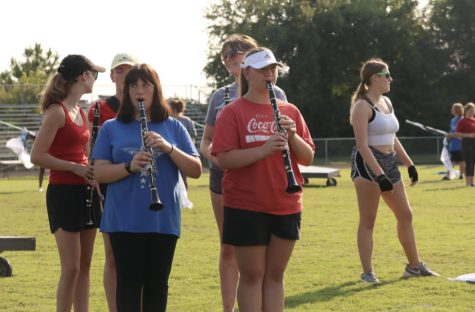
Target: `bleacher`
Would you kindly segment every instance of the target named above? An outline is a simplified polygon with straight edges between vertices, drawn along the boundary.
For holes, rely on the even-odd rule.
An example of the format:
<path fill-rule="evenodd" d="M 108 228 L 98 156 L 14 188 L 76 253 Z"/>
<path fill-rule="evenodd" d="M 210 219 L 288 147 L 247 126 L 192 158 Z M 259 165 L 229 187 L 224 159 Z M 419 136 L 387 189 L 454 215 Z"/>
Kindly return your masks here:
<path fill-rule="evenodd" d="M 41 117 L 38 104 L 0 104 L 0 120 L 4 122 L 20 128 L 26 128 L 30 131 L 37 132 L 40 125 Z M 13 160 L 17 159 L 17 155 L 7 148 L 6 143 L 9 139 L 18 137 L 22 130 L 0 123 L 0 161 L 7 160 Z M 27 149 L 30 150 L 31 148 L 32 141 L 28 139 L 28 145 Z"/>
<path fill-rule="evenodd" d="M 0 104 L 0 121 L 13 125 L 19 128 L 26 128 L 30 131 L 37 132 L 40 126 L 41 116 L 38 104 Z M 22 130 L 0 123 L 0 161 L 6 162 L 3 167 L 19 167 L 16 169 L 21 169 L 22 165 L 11 162 L 17 160 L 17 155 L 8 148 L 6 147 L 6 143 L 9 139 L 18 137 Z M 199 147 L 203 133 L 206 114 L 207 105 L 187 103 L 185 114 L 195 122 L 197 132 L 196 146 L 199 151 Z M 32 140 L 28 140 L 27 150 L 31 151 Z M 87 111 L 88 105 L 82 105 Z"/>
<path fill-rule="evenodd" d="M 200 145 L 203 134 L 206 115 L 206 110 L 207 106 L 201 104 L 197 104 L 187 103 L 185 113 L 184 111 L 185 116 L 189 117 L 195 123 L 195 127 L 197 131 L 197 136 L 195 144 L 198 150 Z"/>

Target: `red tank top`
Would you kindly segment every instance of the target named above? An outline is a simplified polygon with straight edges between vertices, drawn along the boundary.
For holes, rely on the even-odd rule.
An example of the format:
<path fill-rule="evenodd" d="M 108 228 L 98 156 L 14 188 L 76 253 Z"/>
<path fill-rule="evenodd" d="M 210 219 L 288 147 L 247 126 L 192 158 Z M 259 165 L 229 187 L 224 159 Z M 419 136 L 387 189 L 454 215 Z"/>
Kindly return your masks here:
<path fill-rule="evenodd" d="M 80 112 L 83 123 L 83 125 L 79 126 L 73 122 L 70 118 L 67 110 L 62 103 L 58 104 L 62 107 L 65 115 L 65 125 L 57 131 L 56 135 L 49 149 L 48 153 L 57 158 L 81 164 L 87 165 L 88 161 L 85 148 L 90 136 L 90 132 L 87 126 L 87 121 L 84 112 L 80 107 Z M 68 171 L 50 170 L 49 184 L 87 184 L 85 179 Z"/>

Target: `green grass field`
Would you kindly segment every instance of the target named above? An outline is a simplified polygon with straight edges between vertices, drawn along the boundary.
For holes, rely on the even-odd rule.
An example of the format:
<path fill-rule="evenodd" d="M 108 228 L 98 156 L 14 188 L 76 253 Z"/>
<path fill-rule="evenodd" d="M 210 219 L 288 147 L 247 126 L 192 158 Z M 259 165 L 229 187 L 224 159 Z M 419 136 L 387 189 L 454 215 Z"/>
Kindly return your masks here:
<path fill-rule="evenodd" d="M 442 181 L 437 172 L 444 170 L 441 166 L 419 166 L 420 182 L 417 187 L 407 189 L 414 213 L 414 224 L 420 256 L 442 277 L 401 279 L 406 260 L 397 239 L 395 218 L 385 204 L 381 204 L 375 230 L 374 268 L 383 283 L 377 287 L 359 282 L 360 266 L 356 243 L 358 216 L 355 192 L 347 169 L 342 169 L 337 187 L 325 187 L 324 179 L 311 179 L 310 184 L 305 187 L 302 238 L 297 244 L 286 274 L 286 311 L 475 311 L 475 285 L 448 281 L 448 278 L 475 271 L 475 204 L 475 189 L 466 187 L 462 180 Z M 45 193 L 38 192 L 36 177 L 0 179 L 0 236 L 35 236 L 37 245 L 37 251 L 2 252 L 1 256 L 8 259 L 13 266 L 13 277 L 0 278 L 0 311 L 55 311 L 55 289 L 59 274 L 59 263 L 54 237 L 50 234 L 45 205 Z M 183 211 L 182 236 L 178 244 L 170 281 L 169 311 L 187 312 L 204 311 L 221 311 L 218 269 L 218 237 L 208 193 L 208 175 L 204 174 L 199 180 L 190 180 L 190 198 L 195 205 L 193 209 Z M 102 286 L 103 248 L 102 239 L 98 234 L 91 271 L 90 311 L 108 311 Z"/>

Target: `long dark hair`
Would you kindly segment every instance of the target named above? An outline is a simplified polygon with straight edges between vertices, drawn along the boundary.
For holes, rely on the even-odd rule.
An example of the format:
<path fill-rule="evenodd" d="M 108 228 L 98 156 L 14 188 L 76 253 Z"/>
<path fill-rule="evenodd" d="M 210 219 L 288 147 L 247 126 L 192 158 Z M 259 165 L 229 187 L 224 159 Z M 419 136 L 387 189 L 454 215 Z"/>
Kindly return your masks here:
<path fill-rule="evenodd" d="M 360 72 L 360 82 L 356 90 L 353 94 L 351 99 L 350 112 L 350 124 L 351 122 L 351 113 L 354 105 L 357 100 L 361 98 L 366 93 L 368 88 L 371 84 L 371 77 L 377 73 L 381 72 L 383 70 L 389 66 L 382 60 L 378 58 L 373 58 L 366 61 L 362 66 Z"/>
<path fill-rule="evenodd" d="M 150 83 L 154 86 L 153 100 L 152 101 L 150 116 L 152 122 L 161 122 L 167 119 L 170 114 L 169 108 L 165 99 L 163 96 L 161 84 L 158 74 L 149 64 L 138 64 L 133 66 L 127 74 L 124 85 L 123 99 L 118 112 L 117 119 L 123 122 L 128 123 L 132 121 L 135 117 L 136 110 L 134 102 L 130 97 L 129 93 L 130 85 L 135 83 L 139 80 Z"/>
<path fill-rule="evenodd" d="M 61 74 L 55 73 L 49 80 L 45 87 L 41 93 L 40 106 L 42 112 L 46 111 L 49 106 L 53 104 L 58 104 L 62 102 L 67 96 L 72 87 L 76 82 L 74 81 L 67 81 L 63 78 Z"/>

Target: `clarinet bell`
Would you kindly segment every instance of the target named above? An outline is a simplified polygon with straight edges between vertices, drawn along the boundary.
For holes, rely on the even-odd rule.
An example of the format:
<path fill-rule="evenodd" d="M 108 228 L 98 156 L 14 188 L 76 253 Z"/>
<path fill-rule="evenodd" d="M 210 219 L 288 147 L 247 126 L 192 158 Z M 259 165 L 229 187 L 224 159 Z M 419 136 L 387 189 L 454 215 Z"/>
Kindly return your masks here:
<path fill-rule="evenodd" d="M 158 192 L 155 190 L 156 191 L 152 191 L 152 202 L 150 206 L 149 207 L 150 210 L 154 211 L 158 211 L 162 209 L 163 209 L 164 205 L 161 202 L 158 196 Z"/>
<path fill-rule="evenodd" d="M 154 211 L 158 211 L 162 209 L 164 208 L 162 207 L 164 207 L 162 203 L 158 202 L 159 203 L 152 203 L 149 207 L 150 210 Z"/>
<path fill-rule="evenodd" d="M 287 189 L 286 187 L 286 192 L 289 193 L 294 193 L 298 192 L 303 188 L 300 185 L 296 184 L 292 185 L 288 185 Z"/>
<path fill-rule="evenodd" d="M 296 182 L 295 176 L 293 171 L 288 171 L 287 174 L 287 179 L 288 183 L 287 187 L 285 191 L 288 193 L 295 193 L 301 191 L 302 187 Z"/>

